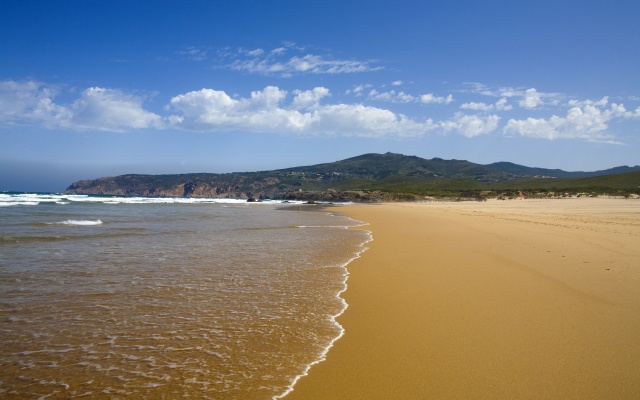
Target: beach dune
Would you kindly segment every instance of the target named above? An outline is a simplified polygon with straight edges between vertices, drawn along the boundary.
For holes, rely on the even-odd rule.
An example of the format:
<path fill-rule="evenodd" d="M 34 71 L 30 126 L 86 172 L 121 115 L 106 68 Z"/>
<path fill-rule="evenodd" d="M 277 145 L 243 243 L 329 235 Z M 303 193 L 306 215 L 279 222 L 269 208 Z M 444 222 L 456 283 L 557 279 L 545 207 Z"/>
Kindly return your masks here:
<path fill-rule="evenodd" d="M 373 238 L 363 256 L 349 264 L 348 290 L 342 295 L 350 306 L 338 320 L 347 332 L 330 350 L 325 361 L 312 367 L 307 376 L 301 378 L 286 399 L 636 399 L 640 398 L 640 200 L 570 199 L 566 200 L 525 200 L 451 203 L 358 205 L 333 208 L 355 219 L 368 222 Z"/>

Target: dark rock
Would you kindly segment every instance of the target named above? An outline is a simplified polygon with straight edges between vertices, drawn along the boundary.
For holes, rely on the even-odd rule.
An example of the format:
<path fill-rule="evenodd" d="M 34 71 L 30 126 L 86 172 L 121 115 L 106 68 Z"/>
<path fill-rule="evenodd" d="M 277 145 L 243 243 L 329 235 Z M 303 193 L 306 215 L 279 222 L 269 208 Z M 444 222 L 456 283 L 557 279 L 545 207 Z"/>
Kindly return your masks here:
<path fill-rule="evenodd" d="M 247 199 L 247 202 L 256 202 L 256 199 L 252 197 L 251 197 Z"/>

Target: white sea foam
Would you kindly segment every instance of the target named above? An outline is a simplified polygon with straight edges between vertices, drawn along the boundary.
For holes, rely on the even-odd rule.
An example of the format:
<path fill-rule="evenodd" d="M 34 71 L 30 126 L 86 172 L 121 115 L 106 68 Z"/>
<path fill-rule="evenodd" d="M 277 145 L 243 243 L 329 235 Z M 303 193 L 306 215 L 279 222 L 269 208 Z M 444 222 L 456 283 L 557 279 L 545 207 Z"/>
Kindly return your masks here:
<path fill-rule="evenodd" d="M 369 238 L 360 245 L 361 250 L 357 252 L 355 256 L 342 265 L 345 272 L 344 275 L 343 289 L 338 293 L 336 295 L 343 304 L 343 308 L 336 314 L 330 317 L 331 321 L 339 328 L 340 332 L 323 350 L 317 359 L 306 366 L 305 370 L 294 378 L 283 393 L 272 397 L 272 400 L 280 399 L 284 397 L 294 390 L 295 385 L 299 379 L 307 375 L 312 366 L 326 360 L 326 355 L 335 342 L 343 336 L 346 330 L 335 320 L 345 312 L 348 307 L 347 303 L 341 296 L 347 289 L 347 282 L 349 274 L 347 267 L 347 265 L 357 258 L 360 258 L 362 253 L 368 249 L 365 244 L 373 240 L 372 233 L 371 231 L 366 231 Z M 368 223 L 348 218 L 353 221 L 361 223 L 358 225 L 354 226 L 362 226 L 369 225 Z M 334 227 L 350 228 L 346 226 L 331 226 Z"/>
<path fill-rule="evenodd" d="M 70 220 L 53 223 L 49 223 L 51 224 L 66 225 L 99 225 L 104 223 L 99 219 L 97 220 L 78 220 L 68 219 Z"/>
<path fill-rule="evenodd" d="M 0 201 L 0 207 L 12 206 L 19 205 L 37 205 L 40 203 L 38 202 L 18 201 Z"/>
<path fill-rule="evenodd" d="M 336 228 L 347 229 L 350 227 L 348 226 L 334 226 L 326 225 L 310 226 L 298 225 L 300 226 L 296 226 L 296 228 Z"/>
<path fill-rule="evenodd" d="M 37 205 L 41 203 L 54 203 L 60 205 L 67 205 L 79 202 L 111 204 L 215 204 L 245 204 L 249 205 L 268 204 L 279 204 L 285 202 L 282 200 L 269 200 L 249 202 L 245 199 L 213 198 L 204 198 L 158 197 L 103 196 L 86 195 L 64 194 L 11 193 L 0 193 L 0 206 L 33 205 Z M 298 204 L 304 203 L 301 201 L 291 200 L 287 203 Z"/>

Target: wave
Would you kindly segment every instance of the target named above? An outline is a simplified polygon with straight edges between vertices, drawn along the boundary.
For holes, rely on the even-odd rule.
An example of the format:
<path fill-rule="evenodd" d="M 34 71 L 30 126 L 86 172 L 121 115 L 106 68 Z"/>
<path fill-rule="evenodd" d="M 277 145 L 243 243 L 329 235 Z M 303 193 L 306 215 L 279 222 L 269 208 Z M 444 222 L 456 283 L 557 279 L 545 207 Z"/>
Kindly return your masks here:
<path fill-rule="evenodd" d="M 347 267 L 349 263 L 360 257 L 362 253 L 369 249 L 364 245 L 374 240 L 373 239 L 372 232 L 367 230 L 367 239 L 359 245 L 360 249 L 356 252 L 355 256 L 342 265 L 345 272 L 344 273 L 343 289 L 335 295 L 342 301 L 343 309 L 334 315 L 330 316 L 330 320 L 340 329 L 338 336 L 333 339 L 323 350 L 317 359 L 308 364 L 303 372 L 295 377 L 287 387 L 283 393 L 273 396 L 272 400 L 282 399 L 294 390 L 294 387 L 299 380 L 301 378 L 308 375 L 312 366 L 320 363 L 326 360 L 326 355 L 337 340 L 341 338 L 345 333 L 345 329 L 335 320 L 345 312 L 348 307 L 348 304 L 341 295 L 347 290 L 347 282 L 349 275 Z M 352 226 L 350 227 L 357 227 L 369 225 L 369 223 L 346 217 L 348 219 L 361 224 Z M 345 226 L 330 226 L 334 228 L 350 228 Z M 327 213 L 335 217 L 338 213 Z"/>
<path fill-rule="evenodd" d="M 46 224 L 53 225 L 100 225 L 104 223 L 99 219 L 95 220 L 76 220 L 70 219 L 66 221 L 57 222 L 53 223 L 48 223 Z"/>
<path fill-rule="evenodd" d="M 68 238 L 64 236 L 2 236 L 0 239 L 0 243 L 24 242 L 31 241 L 51 241 L 64 240 Z"/>
<path fill-rule="evenodd" d="M 187 198 L 175 197 L 138 197 L 116 196 L 87 195 L 65 194 L 14 193 L 6 193 L 0 193 L 0 206 L 13 206 L 24 205 L 29 206 L 38 205 L 42 203 L 46 204 L 67 205 L 75 203 L 130 204 L 238 204 L 245 204 L 249 205 L 266 204 L 280 204 L 285 202 L 282 200 L 267 200 L 248 203 L 245 199 L 209 198 L 201 198 L 191 197 Z M 297 204 L 304 203 L 301 201 L 288 201 L 288 203 Z"/>

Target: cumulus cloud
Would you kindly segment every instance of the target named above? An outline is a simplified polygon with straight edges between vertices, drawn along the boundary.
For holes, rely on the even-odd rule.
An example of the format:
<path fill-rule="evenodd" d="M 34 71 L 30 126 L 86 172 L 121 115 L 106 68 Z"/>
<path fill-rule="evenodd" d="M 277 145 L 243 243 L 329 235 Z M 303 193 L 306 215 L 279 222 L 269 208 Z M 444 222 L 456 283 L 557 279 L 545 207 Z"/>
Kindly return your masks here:
<path fill-rule="evenodd" d="M 52 99 L 60 92 L 54 87 L 49 87 L 39 82 L 31 81 L 26 82 L 2 81 L 0 84 L 0 121 L 11 124 L 18 124 L 35 122 L 39 122 L 47 126 L 53 126 L 69 120 L 71 116 L 70 112 L 67 108 L 56 105 Z"/>
<path fill-rule="evenodd" d="M 633 112 L 629 111 L 624 113 L 623 115 L 625 118 L 636 119 L 640 119 L 640 107 L 639 107 Z"/>
<path fill-rule="evenodd" d="M 388 101 L 396 103 L 406 103 L 416 101 L 417 99 L 416 97 L 403 93 L 405 92 L 400 92 L 396 94 L 394 90 L 387 92 L 379 93 L 375 89 L 370 91 L 368 95 L 369 99 L 376 100 L 384 101 Z"/>
<path fill-rule="evenodd" d="M 490 111 L 494 109 L 494 107 L 492 104 L 488 104 L 480 102 L 479 103 L 473 102 L 468 102 L 470 103 L 465 103 L 460 106 L 461 109 L 479 110 L 484 111 Z"/>
<path fill-rule="evenodd" d="M 526 137 L 550 139 L 583 139 L 591 141 L 611 141 L 613 136 L 605 133 L 608 127 L 607 122 L 616 117 L 626 117 L 628 113 L 622 104 L 618 105 L 612 102 L 611 108 L 604 110 L 595 105 L 588 104 L 581 107 L 574 107 L 569 110 L 565 118 L 554 115 L 548 119 L 542 119 L 528 118 L 525 120 L 520 120 L 510 119 L 507 124 L 503 129 L 503 134 L 518 134 Z"/>
<path fill-rule="evenodd" d="M 587 100 L 583 101 L 579 101 L 574 99 L 568 101 L 567 104 L 568 105 L 572 107 L 582 107 L 586 105 L 591 105 L 601 107 L 606 106 L 608 103 L 608 96 L 604 96 L 601 100 L 597 101 Z"/>
<path fill-rule="evenodd" d="M 545 104 L 541 99 L 542 94 L 537 92 L 536 89 L 532 88 L 525 91 L 524 98 L 519 101 L 519 105 L 524 108 L 529 109 L 535 109 L 538 105 Z"/>
<path fill-rule="evenodd" d="M 72 115 L 70 122 L 70 126 L 76 129 L 93 129 L 109 131 L 117 131 L 127 128 L 144 128 L 151 127 L 162 128 L 161 117 L 143 109 L 142 104 L 145 98 L 124 93 L 119 90 L 94 87 L 85 90 L 80 98 L 73 103 L 70 108 Z"/>
<path fill-rule="evenodd" d="M 319 105 L 319 100 L 329 95 L 327 88 L 318 88 L 308 91 L 295 91 L 296 96 L 290 106 L 285 108 L 282 104 L 288 93 L 272 85 L 261 91 L 253 91 L 250 98 L 233 99 L 223 91 L 204 89 L 173 97 L 171 103 L 172 108 L 181 114 L 170 117 L 174 127 L 182 129 L 213 132 L 218 131 L 230 131 L 273 132 L 294 134 L 315 135 L 327 134 L 332 135 L 375 137 L 412 137 L 419 136 L 437 127 L 430 119 L 424 122 L 417 122 L 401 114 L 396 114 L 388 110 L 356 104 Z"/>
<path fill-rule="evenodd" d="M 398 80 L 393 82 L 390 84 L 394 86 L 402 85 L 403 82 L 400 80 Z"/>
<path fill-rule="evenodd" d="M 507 111 L 512 109 L 513 107 L 510 105 L 505 104 L 507 103 L 507 102 L 506 98 L 502 98 L 494 104 L 497 110 L 502 111 L 502 110 Z"/>
<path fill-rule="evenodd" d="M 91 130 L 122 131 L 128 128 L 135 128 L 162 127 L 161 117 L 142 108 L 144 97 L 127 94 L 119 90 L 99 88 L 89 88 L 82 92 L 81 97 L 69 105 L 61 105 L 54 103 L 53 99 L 59 93 L 56 89 L 39 82 L 30 81 L 26 82 L 5 81 L 0 83 L 0 121 L 10 124 L 39 124 L 47 128 L 65 128 L 79 130 Z"/>
<path fill-rule="evenodd" d="M 440 97 L 436 96 L 432 93 L 424 95 L 415 96 L 401 92 L 396 93 L 394 89 L 387 92 L 379 92 L 373 88 L 368 94 L 368 99 L 372 100 L 393 102 L 394 103 L 399 103 L 420 102 L 425 104 L 434 103 L 441 103 L 448 104 L 453 101 L 452 95 L 448 95 L 447 97 Z M 360 92 L 364 87 L 357 87 L 354 92 Z"/>
<path fill-rule="evenodd" d="M 466 109 L 484 111 L 491 111 L 495 109 L 499 111 L 508 110 L 512 109 L 512 106 L 506 104 L 507 102 L 506 98 L 502 98 L 494 104 L 488 104 L 481 102 L 473 102 L 465 103 L 460 106 L 461 109 Z"/>
<path fill-rule="evenodd" d="M 521 99 L 517 102 L 519 106 L 526 109 L 535 109 L 539 106 L 547 104 L 552 105 L 556 105 L 560 104 L 560 100 L 566 96 L 560 93 L 552 93 L 538 92 L 534 87 L 523 91 L 523 88 L 501 87 L 497 89 L 492 89 L 483 84 L 475 82 L 465 82 L 463 83 L 468 89 L 461 89 L 460 92 L 473 93 L 487 96 L 507 98 L 515 97 Z"/>
<path fill-rule="evenodd" d="M 434 96 L 432 92 L 428 94 L 422 95 L 420 96 L 420 100 L 421 102 L 426 104 L 433 103 L 441 103 L 448 104 L 452 102 L 453 100 L 452 95 L 450 94 L 446 97 L 447 98 L 443 97 Z"/>
<path fill-rule="evenodd" d="M 476 115 L 465 115 L 458 111 L 453 118 L 447 121 L 439 122 L 444 134 L 452 131 L 467 137 L 474 137 L 483 134 L 491 133 L 497 129 L 500 117 L 496 115 L 491 115 L 483 117 L 480 117 Z"/>
<path fill-rule="evenodd" d="M 317 87 L 312 90 L 302 91 L 298 90 L 292 91 L 296 95 L 291 104 L 290 109 L 297 110 L 309 108 L 316 108 L 319 106 L 319 102 L 323 97 L 330 96 L 329 89 L 322 87 Z"/>

